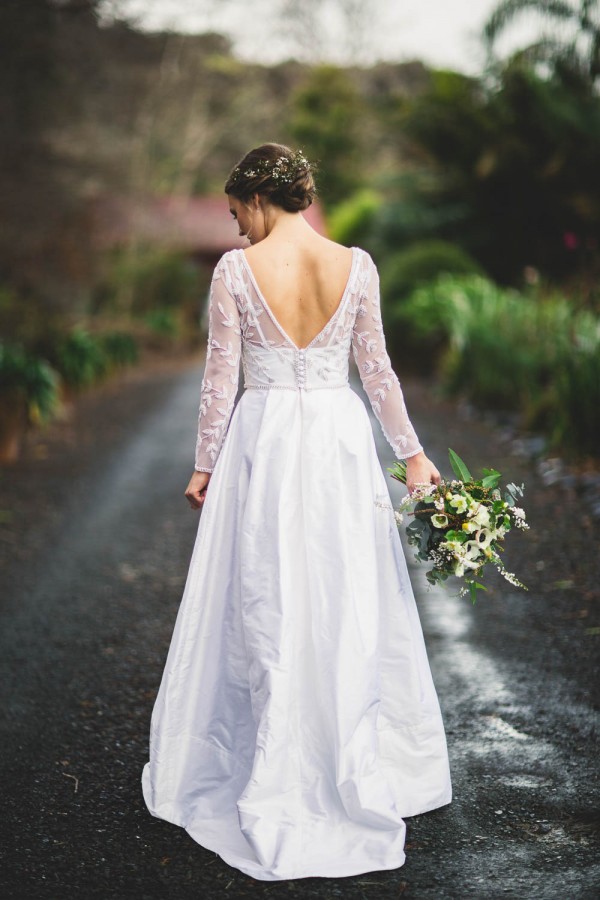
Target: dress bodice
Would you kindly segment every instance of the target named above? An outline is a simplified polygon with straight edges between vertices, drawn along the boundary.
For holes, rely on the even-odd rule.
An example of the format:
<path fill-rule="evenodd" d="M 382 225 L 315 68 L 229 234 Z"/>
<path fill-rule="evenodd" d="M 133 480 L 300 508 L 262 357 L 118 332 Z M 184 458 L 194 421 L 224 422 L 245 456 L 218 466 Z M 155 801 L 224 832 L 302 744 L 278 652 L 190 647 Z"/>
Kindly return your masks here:
<path fill-rule="evenodd" d="M 306 347 L 298 347 L 281 327 L 260 290 L 243 249 L 230 250 L 222 256 L 214 271 L 209 294 L 209 329 L 206 364 L 201 390 L 195 465 L 196 471 L 213 471 L 225 435 L 236 397 L 241 361 L 246 389 L 282 389 L 296 392 L 348 387 L 348 364 L 351 349 L 367 395 L 387 439 L 398 458 L 407 458 L 422 450 L 406 411 L 399 381 L 392 368 L 386 349 L 381 317 L 378 273 L 370 254 L 353 246 L 351 270 L 341 299 L 333 315 Z"/>
<path fill-rule="evenodd" d="M 242 361 L 244 377 L 244 388 L 249 389 L 267 389 L 274 388 L 294 390 L 312 390 L 322 388 L 334 388 L 348 385 L 348 349 L 340 344 L 329 347 L 313 347 L 302 349 L 286 347 L 265 349 L 246 342 L 242 351 Z"/>

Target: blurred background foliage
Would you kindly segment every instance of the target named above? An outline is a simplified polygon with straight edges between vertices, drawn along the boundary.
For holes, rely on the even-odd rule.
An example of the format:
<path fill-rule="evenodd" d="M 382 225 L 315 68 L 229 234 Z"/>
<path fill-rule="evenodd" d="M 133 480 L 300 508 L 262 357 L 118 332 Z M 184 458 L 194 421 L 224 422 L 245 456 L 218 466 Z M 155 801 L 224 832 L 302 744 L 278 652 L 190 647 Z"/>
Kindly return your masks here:
<path fill-rule="evenodd" d="M 447 392 L 483 406 L 513 411 L 523 428 L 542 430 L 551 446 L 574 456 L 598 456 L 600 276 L 600 21 L 597 1 L 553 2 L 500 1 L 480 36 L 488 61 L 478 77 L 430 68 L 419 62 L 345 66 L 291 59 L 271 66 L 240 61 L 223 34 L 144 33 L 117 17 L 103 23 L 96 0 L 4 0 L 0 6 L 0 197 L 3 213 L 0 250 L 0 456 L 15 455 L 14 430 L 50 419 L 66 398 L 153 353 L 180 353 L 202 345 L 201 314 L 210 272 L 190 256 L 162 245 L 130 241 L 100 251 L 95 243 L 91 200 L 101 195 L 220 195 L 229 168 L 251 147 L 270 139 L 301 147 L 317 164 L 320 197 L 332 239 L 369 250 L 379 267 L 388 347 L 399 370 L 436 378 Z M 538 41 L 501 60 L 494 53 L 499 36 L 521 13 L 536 8 L 544 24 Z"/>

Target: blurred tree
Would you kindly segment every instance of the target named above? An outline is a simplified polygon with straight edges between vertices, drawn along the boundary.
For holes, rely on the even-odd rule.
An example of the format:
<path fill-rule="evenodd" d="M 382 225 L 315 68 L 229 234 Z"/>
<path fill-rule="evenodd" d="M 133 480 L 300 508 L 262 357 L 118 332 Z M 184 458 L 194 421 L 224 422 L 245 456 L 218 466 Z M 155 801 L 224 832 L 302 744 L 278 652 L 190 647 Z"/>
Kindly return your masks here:
<path fill-rule="evenodd" d="M 516 58 L 521 58 L 533 65 L 541 62 L 549 65 L 559 78 L 574 87 L 592 87 L 600 77 L 600 11 L 598 0 L 577 0 L 574 5 L 566 0 L 502 0 L 487 20 L 483 32 L 488 51 L 492 53 L 498 38 L 510 25 L 524 13 L 537 12 L 550 33 L 515 54 Z M 551 31 L 557 31 L 558 37 L 552 36 Z"/>
<path fill-rule="evenodd" d="M 330 206 L 345 199 L 363 183 L 362 168 L 365 148 L 362 138 L 361 124 L 363 113 L 361 97 L 344 70 L 330 65 L 319 65 L 310 70 L 306 83 L 295 92 L 290 99 L 291 112 L 288 129 L 293 139 L 318 166 L 320 171 L 318 182 L 319 194 L 325 206 Z"/>
<path fill-rule="evenodd" d="M 61 287 L 67 279 L 77 280 L 86 268 L 82 257 L 72 251 L 72 231 L 68 236 L 66 246 L 59 246 L 58 234 L 64 233 L 66 221 L 72 221 L 73 206 L 61 183 L 61 169 L 58 156 L 46 138 L 52 125 L 61 82 L 56 56 L 56 44 L 59 12 L 51 0 L 30 0 L 25 4 L 17 0 L 3 0 L 0 9 L 0 202 L 4 226 L 0 233 L 0 282 L 14 289 L 16 308 L 10 315 L 18 336 L 33 340 L 36 332 L 34 294 L 47 305 L 38 318 L 39 328 L 46 327 L 52 317 L 61 311 Z"/>
<path fill-rule="evenodd" d="M 597 266 L 600 243 L 600 179 L 597 162 L 600 157 L 600 100 L 589 93 L 576 93 L 557 77 L 542 79 L 522 61 L 513 61 L 502 71 L 499 87 L 487 90 L 479 80 L 448 72 L 433 72 L 428 90 L 404 103 L 398 127 L 412 140 L 413 172 L 404 176 L 386 208 L 382 209 L 378 221 L 388 223 L 387 242 L 391 249 L 400 240 L 438 236 L 461 244 L 493 277 L 505 283 L 519 282 L 526 265 L 532 265 L 553 278 L 566 279 L 579 272 L 588 274 L 590 286 Z"/>

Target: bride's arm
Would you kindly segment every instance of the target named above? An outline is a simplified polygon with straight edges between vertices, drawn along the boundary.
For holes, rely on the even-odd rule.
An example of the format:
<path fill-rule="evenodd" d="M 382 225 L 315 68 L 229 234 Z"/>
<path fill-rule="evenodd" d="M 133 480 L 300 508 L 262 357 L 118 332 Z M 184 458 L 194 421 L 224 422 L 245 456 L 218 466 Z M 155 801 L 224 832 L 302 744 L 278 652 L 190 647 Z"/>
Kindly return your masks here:
<path fill-rule="evenodd" d="M 237 395 L 241 349 L 241 335 L 239 311 L 234 297 L 228 286 L 229 275 L 226 263 L 222 257 L 214 271 L 209 291 L 208 336 L 206 362 L 201 387 L 195 457 L 195 471 L 209 473 L 213 471 L 221 448 Z"/>
<path fill-rule="evenodd" d="M 400 383 L 393 369 L 386 348 L 381 316 L 379 276 L 376 266 L 369 256 L 369 271 L 355 319 L 352 336 L 353 355 L 357 364 L 362 383 L 373 410 L 397 459 L 407 459 L 407 486 L 410 491 L 416 482 L 438 482 L 440 475 L 436 468 L 426 456 L 407 412 Z"/>

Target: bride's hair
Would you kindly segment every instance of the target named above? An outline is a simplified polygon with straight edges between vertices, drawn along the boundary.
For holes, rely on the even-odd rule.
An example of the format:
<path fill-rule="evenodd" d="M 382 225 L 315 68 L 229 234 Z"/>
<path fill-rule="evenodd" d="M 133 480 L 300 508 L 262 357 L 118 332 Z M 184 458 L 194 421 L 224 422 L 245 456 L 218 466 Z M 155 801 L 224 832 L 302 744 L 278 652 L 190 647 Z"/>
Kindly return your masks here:
<path fill-rule="evenodd" d="M 303 211 L 312 203 L 317 193 L 313 173 L 316 167 L 308 161 L 300 151 L 295 151 L 285 145 L 274 143 L 265 143 L 247 153 L 231 171 L 224 188 L 225 192 L 232 195 L 245 203 L 255 192 L 264 195 L 271 203 L 291 212 Z"/>

